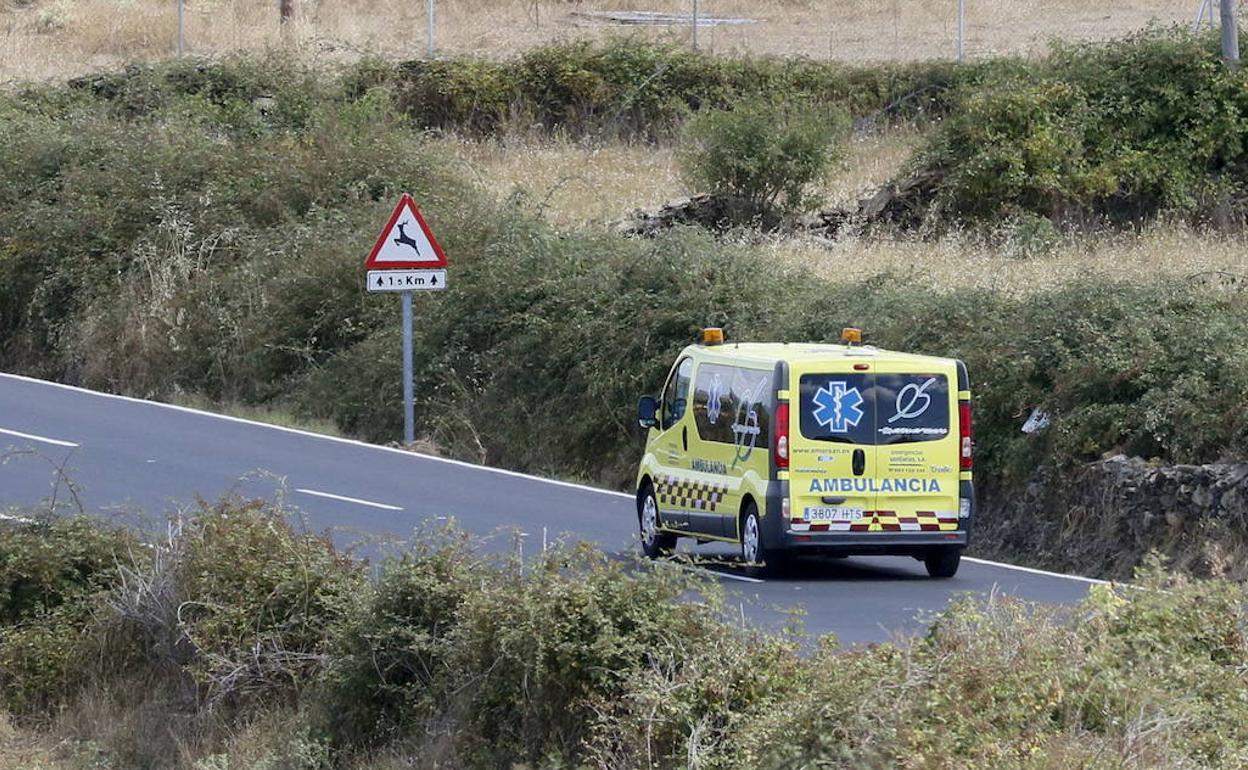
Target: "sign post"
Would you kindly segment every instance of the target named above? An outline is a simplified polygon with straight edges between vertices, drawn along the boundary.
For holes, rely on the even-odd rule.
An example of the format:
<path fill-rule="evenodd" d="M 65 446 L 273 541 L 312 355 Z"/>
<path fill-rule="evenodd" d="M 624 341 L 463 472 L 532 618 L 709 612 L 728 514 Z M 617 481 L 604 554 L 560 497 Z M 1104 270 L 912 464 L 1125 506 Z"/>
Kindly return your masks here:
<path fill-rule="evenodd" d="M 411 197 L 404 192 L 366 260 L 366 287 L 369 292 L 400 292 L 402 312 L 402 353 L 404 420 L 404 444 L 409 445 L 415 441 L 414 420 L 413 326 L 412 295 L 414 291 L 443 291 L 447 284 L 447 258 Z"/>

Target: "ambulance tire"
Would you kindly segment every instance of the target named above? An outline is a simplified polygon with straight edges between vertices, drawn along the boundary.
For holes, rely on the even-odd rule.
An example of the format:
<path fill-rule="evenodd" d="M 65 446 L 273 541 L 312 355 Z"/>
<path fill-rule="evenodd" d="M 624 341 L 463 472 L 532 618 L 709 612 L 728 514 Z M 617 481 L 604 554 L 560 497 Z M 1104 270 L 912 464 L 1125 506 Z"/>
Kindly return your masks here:
<path fill-rule="evenodd" d="M 962 548 L 948 547 L 935 549 L 928 553 L 924 560 L 925 566 L 930 577 L 935 578 L 950 578 L 957 574 L 960 563 Z"/>
<path fill-rule="evenodd" d="M 653 489 L 648 483 L 643 489 L 639 504 L 639 514 L 640 538 L 643 552 L 648 558 L 655 559 L 668 556 L 675 550 L 677 537 L 671 534 L 660 531 L 661 519 Z"/>
<path fill-rule="evenodd" d="M 788 553 L 782 550 L 768 548 L 763 535 L 763 529 L 756 505 L 751 501 L 746 504 L 742 514 L 740 534 L 742 557 L 747 573 L 753 576 L 778 576 L 784 574 L 789 566 Z"/>

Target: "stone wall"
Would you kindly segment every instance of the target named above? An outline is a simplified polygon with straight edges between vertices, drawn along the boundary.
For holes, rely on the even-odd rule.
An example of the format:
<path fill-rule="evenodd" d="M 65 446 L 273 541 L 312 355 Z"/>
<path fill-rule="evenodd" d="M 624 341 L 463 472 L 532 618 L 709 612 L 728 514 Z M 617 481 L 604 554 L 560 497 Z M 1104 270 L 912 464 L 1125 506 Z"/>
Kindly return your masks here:
<path fill-rule="evenodd" d="M 1164 466 L 1120 455 L 1060 473 L 1051 470 L 1040 472 L 1022 489 L 981 488 L 980 512 L 973 536 L 973 550 L 979 554 L 1098 577 L 1126 579 L 1152 550 L 1168 558 L 1171 568 L 1200 576 L 1219 575 L 1248 580 L 1248 463 Z"/>

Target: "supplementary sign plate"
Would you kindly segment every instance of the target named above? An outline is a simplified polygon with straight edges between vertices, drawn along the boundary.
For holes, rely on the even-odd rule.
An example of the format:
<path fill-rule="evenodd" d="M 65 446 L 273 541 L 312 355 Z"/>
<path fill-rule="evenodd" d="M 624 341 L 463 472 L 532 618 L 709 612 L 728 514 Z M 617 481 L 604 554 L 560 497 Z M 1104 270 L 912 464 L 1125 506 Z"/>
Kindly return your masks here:
<path fill-rule="evenodd" d="M 447 270 L 407 270 L 385 269 L 367 271 L 367 289 L 371 292 L 432 291 L 445 290 Z"/>

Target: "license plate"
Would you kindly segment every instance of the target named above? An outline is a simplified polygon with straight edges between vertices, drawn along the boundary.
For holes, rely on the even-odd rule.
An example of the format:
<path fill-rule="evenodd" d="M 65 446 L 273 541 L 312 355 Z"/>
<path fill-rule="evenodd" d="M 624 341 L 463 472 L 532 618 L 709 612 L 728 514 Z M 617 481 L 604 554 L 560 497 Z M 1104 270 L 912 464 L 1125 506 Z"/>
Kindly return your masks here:
<path fill-rule="evenodd" d="M 835 522 L 854 521 L 863 518 L 865 509 L 858 507 L 829 507 L 819 506 L 806 508 L 804 517 L 807 522 Z"/>

